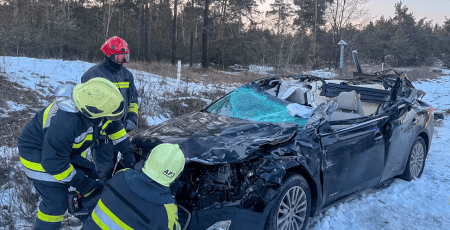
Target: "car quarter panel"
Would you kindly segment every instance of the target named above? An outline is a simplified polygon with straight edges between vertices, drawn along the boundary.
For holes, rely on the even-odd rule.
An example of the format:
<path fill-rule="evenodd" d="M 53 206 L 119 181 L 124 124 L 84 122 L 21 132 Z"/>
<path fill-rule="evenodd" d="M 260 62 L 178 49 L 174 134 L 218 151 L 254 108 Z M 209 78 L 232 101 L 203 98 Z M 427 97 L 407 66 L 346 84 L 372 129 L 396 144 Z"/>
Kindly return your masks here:
<path fill-rule="evenodd" d="M 434 126 L 432 120 L 434 116 L 430 106 L 423 104 L 414 103 L 414 106 L 408 111 L 402 114 L 397 118 L 390 121 L 391 132 L 385 166 L 381 180 L 383 181 L 398 175 L 402 174 L 405 168 L 412 145 L 420 133 L 426 133 L 428 140 L 432 140 L 432 134 Z M 431 145 L 431 141 L 428 141 L 427 146 Z"/>

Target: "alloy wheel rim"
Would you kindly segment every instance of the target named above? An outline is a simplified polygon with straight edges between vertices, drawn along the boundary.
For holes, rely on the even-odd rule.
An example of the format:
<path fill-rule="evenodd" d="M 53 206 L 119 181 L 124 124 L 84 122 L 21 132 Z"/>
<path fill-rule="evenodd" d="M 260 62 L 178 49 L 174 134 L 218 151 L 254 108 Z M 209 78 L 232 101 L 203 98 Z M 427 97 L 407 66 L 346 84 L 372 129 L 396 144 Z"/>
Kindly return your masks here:
<path fill-rule="evenodd" d="M 422 145 L 423 144 L 417 143 L 414 147 L 411 154 L 410 165 L 410 171 L 411 175 L 413 178 L 417 178 L 422 170 L 424 158 L 424 149 Z"/>
<path fill-rule="evenodd" d="M 307 203 L 306 194 L 300 186 L 295 186 L 290 188 L 283 198 L 279 206 L 279 209 L 277 217 L 277 230 L 296 230 L 301 229 L 304 223 L 306 216 Z"/>

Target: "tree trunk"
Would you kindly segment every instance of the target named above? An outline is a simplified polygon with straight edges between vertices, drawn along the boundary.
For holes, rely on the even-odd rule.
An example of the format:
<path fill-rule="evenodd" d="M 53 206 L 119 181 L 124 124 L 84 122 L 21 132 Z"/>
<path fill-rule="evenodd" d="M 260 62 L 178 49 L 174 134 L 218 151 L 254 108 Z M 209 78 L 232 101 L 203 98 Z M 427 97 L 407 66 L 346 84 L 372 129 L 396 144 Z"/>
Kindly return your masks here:
<path fill-rule="evenodd" d="M 207 44 L 208 40 L 208 26 L 209 18 L 208 20 L 209 14 L 209 8 L 210 0 L 205 0 L 204 20 L 202 39 L 202 68 L 208 68 L 208 53 L 207 55 L 208 48 Z"/>
<path fill-rule="evenodd" d="M 152 31 L 151 33 L 152 27 L 152 11 L 153 3 L 151 0 L 148 4 L 147 19 L 147 28 L 146 26 L 147 32 L 147 54 L 146 59 L 149 64 L 152 62 L 152 48 L 151 44 L 152 40 Z"/>
<path fill-rule="evenodd" d="M 189 66 L 192 67 L 193 65 L 193 53 L 194 37 L 194 33 L 193 29 L 194 19 L 193 12 L 194 4 L 194 0 L 191 0 L 191 6 L 190 15 L 191 19 L 190 26 L 190 37 L 189 54 Z M 195 25 L 196 27 L 196 24 Z"/>
<path fill-rule="evenodd" d="M 144 17 L 144 5 L 142 1 L 140 1 L 138 6 L 139 8 L 139 34 L 138 51 L 138 55 L 137 55 L 139 60 L 143 60 L 144 58 L 144 52 L 143 52 L 145 48 L 144 47 L 145 34 Z"/>
<path fill-rule="evenodd" d="M 315 66 L 317 63 L 316 51 L 317 41 L 317 27 L 318 9 L 318 0 L 315 0 L 315 14 L 314 29 L 313 38 L 313 42 L 312 63 L 313 69 L 317 66 Z"/>
<path fill-rule="evenodd" d="M 174 0 L 174 12 L 173 19 L 172 36 L 172 65 L 175 65 L 176 63 L 176 58 L 177 52 L 176 54 L 177 44 L 177 7 L 178 0 Z"/>

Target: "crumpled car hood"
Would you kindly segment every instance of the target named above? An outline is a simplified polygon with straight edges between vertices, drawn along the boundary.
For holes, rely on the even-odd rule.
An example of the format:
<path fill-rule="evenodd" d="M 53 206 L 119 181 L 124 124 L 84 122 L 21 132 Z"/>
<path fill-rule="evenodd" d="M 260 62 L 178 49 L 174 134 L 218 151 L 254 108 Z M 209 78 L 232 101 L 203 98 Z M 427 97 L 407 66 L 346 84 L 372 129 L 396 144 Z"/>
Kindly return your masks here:
<path fill-rule="evenodd" d="M 263 145 L 274 145 L 288 140 L 293 137 L 298 129 L 298 124 L 293 123 L 277 124 L 256 122 L 202 112 L 193 112 L 170 120 L 160 124 L 138 134 L 133 140 L 135 147 L 145 149 L 145 146 L 139 146 L 140 140 L 147 140 L 151 138 L 157 138 L 165 143 L 169 143 L 178 144 L 186 157 L 186 161 L 193 161 L 209 165 L 238 162 L 248 157 Z M 148 154 L 149 150 L 142 152 L 143 155 Z"/>

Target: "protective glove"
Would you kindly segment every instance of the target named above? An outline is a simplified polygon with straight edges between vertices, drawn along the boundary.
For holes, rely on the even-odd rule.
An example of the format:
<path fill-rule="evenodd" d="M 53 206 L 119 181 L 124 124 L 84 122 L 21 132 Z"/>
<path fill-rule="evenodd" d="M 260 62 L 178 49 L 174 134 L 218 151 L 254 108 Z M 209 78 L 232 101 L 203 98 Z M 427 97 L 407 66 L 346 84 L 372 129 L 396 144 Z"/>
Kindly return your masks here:
<path fill-rule="evenodd" d="M 136 162 L 133 149 L 128 149 L 123 155 L 123 163 L 125 168 L 132 168 Z"/>
<path fill-rule="evenodd" d="M 81 184 L 76 188 L 79 193 L 84 197 L 88 197 L 90 195 L 95 194 L 101 191 L 103 187 L 103 185 L 99 182 L 91 179 L 87 177 L 85 177 Z"/>
<path fill-rule="evenodd" d="M 131 120 L 126 120 L 124 124 L 124 129 L 125 127 L 126 132 L 128 132 L 132 131 L 135 127 L 136 123 Z"/>

